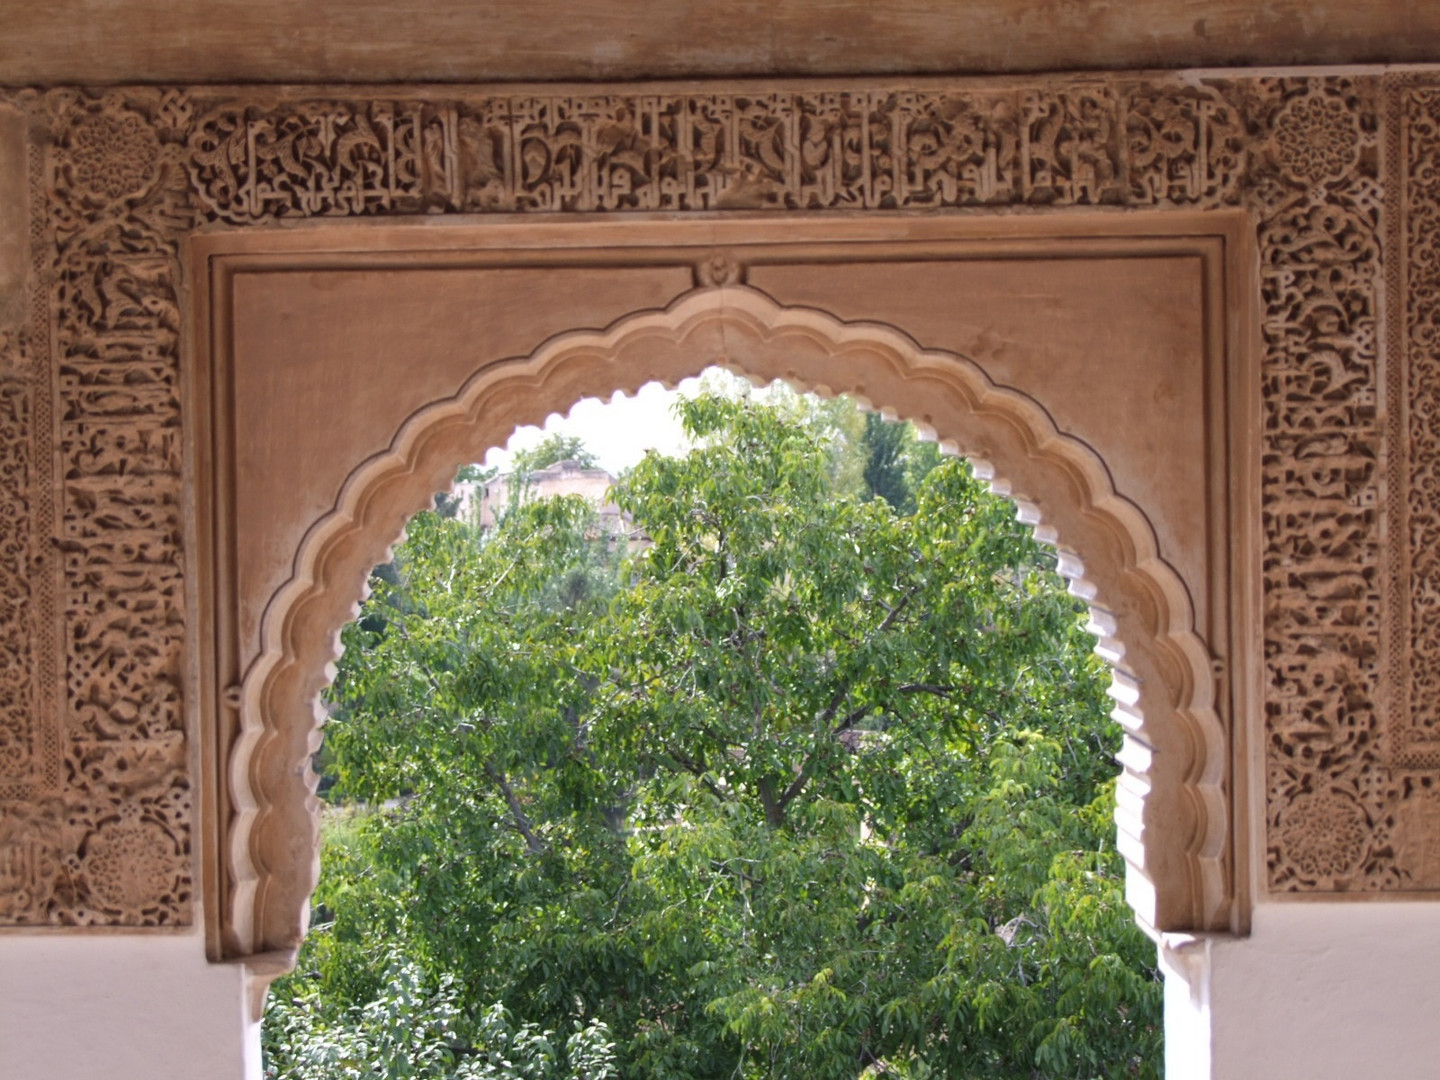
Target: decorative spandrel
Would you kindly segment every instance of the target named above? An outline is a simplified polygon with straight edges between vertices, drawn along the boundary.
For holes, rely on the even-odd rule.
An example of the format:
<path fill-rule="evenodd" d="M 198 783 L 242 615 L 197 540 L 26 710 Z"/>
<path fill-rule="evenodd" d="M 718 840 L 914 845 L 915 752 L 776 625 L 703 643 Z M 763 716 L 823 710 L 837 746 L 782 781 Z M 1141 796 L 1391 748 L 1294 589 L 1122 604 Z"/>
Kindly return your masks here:
<path fill-rule="evenodd" d="M 1440 750 L 1436 664 L 1440 571 L 1435 419 L 1440 217 L 1440 91 L 1416 77 L 1227 78 L 1202 81 L 1123 77 L 845 90 L 799 84 L 763 92 L 609 89 L 506 95 L 454 86 L 400 91 L 130 88 L 7 95 L 31 122 L 32 314 L 22 336 L 0 341 L 0 642 L 10 660 L 0 672 L 0 917 L 11 924 L 166 925 L 191 921 L 193 825 L 184 675 L 186 561 L 182 548 L 181 243 L 197 227 L 265 228 L 304 218 L 390 215 L 728 211 L 1029 211 L 1245 208 L 1254 222 L 1260 259 L 1266 808 L 1268 888 L 1285 892 L 1440 889 L 1440 846 L 1434 842 Z"/>

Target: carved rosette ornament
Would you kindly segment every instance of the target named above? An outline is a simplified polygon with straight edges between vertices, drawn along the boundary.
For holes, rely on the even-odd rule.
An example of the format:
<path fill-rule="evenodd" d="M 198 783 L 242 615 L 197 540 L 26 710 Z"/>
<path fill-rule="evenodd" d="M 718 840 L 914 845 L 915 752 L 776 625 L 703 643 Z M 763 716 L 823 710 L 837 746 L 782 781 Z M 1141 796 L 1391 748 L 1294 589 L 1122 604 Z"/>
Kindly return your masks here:
<path fill-rule="evenodd" d="M 116 913 L 143 911 L 164 903 L 164 898 L 183 891 L 186 868 L 184 856 L 171 832 L 163 822 L 142 820 L 132 811 L 123 819 L 102 824 L 94 834 L 87 837 L 80 865 L 93 903 Z"/>
<path fill-rule="evenodd" d="M 1369 846 L 1371 830 L 1362 809 L 1350 798 L 1334 791 L 1317 794 L 1308 793 L 1298 796 L 1284 808 L 1277 831 L 1278 845 L 1292 861 L 1296 871 L 1311 880 L 1343 879 L 1359 865 Z"/>
<path fill-rule="evenodd" d="M 1301 183 L 1316 184 L 1342 178 L 1354 167 L 1361 144 L 1357 115 L 1345 100 L 1317 87 L 1288 100 L 1275 119 L 1273 141 L 1276 158 L 1286 176 Z"/>
<path fill-rule="evenodd" d="M 124 196 L 138 194 L 152 181 L 159 153 L 159 141 L 147 121 L 135 112 L 126 111 L 117 113 L 92 113 L 77 122 L 69 133 L 65 158 L 76 193 L 114 202 Z"/>
<path fill-rule="evenodd" d="M 1253 218 L 1260 255 L 1263 411 L 1266 887 L 1281 892 L 1440 890 L 1440 847 L 1421 834 L 1437 819 L 1428 795 L 1440 764 L 1440 426 L 1440 91 L 1422 77 L 1217 78 L 1094 78 L 936 87 L 684 92 L 644 88 L 506 95 L 450 87 L 410 91 L 133 88 L 9 95 L 31 119 L 32 313 L 25 343 L 0 346 L 0 776 L 0 920 L 10 924 L 173 925 L 192 921 L 192 739 L 182 701 L 186 605 L 182 544 L 181 245 L 190 231 L 211 226 L 266 228 L 305 218 L 450 213 L 878 210 L 1063 212 L 1067 207 L 1245 209 Z M 700 280 L 731 280 L 722 258 L 696 270 Z"/>

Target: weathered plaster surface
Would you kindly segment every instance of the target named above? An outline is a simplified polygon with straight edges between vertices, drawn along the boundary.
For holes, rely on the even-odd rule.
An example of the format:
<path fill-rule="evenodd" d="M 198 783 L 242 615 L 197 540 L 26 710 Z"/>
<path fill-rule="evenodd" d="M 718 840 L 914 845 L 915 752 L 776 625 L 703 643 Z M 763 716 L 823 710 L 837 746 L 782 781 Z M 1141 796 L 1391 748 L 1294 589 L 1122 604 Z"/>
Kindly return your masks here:
<path fill-rule="evenodd" d="M 0 107 L 0 192 L 5 194 L 0 200 L 0 340 L 21 333 L 26 321 L 26 283 L 29 272 L 29 224 L 26 161 L 26 125 L 23 115 L 12 108 Z"/>

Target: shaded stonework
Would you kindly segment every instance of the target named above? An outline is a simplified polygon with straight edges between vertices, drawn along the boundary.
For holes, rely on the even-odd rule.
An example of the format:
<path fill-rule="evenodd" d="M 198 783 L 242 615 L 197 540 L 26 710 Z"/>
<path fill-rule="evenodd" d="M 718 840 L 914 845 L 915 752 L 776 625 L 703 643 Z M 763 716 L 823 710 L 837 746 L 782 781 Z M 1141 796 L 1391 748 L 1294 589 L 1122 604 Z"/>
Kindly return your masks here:
<path fill-rule="evenodd" d="M 1112 78 L 894 89 L 658 92 L 643 88 L 512 96 L 454 87 L 400 91 L 134 88 L 9 94 L 31 125 L 32 313 L 25 341 L 0 349 L 0 493 L 0 519 L 0 637 L 15 658 L 0 677 L 0 918 L 10 924 L 151 926 L 190 923 L 194 837 L 187 723 L 182 707 L 185 561 L 182 544 L 180 249 L 188 232 L 212 225 L 261 228 L 304 218 L 455 213 L 882 210 L 1246 209 L 1257 230 L 1263 363 L 1262 471 L 1267 879 L 1261 886 L 1285 894 L 1440 889 L 1434 605 L 1440 604 L 1435 429 L 1440 93 L 1417 77 L 1226 77 L 1222 79 Z"/>

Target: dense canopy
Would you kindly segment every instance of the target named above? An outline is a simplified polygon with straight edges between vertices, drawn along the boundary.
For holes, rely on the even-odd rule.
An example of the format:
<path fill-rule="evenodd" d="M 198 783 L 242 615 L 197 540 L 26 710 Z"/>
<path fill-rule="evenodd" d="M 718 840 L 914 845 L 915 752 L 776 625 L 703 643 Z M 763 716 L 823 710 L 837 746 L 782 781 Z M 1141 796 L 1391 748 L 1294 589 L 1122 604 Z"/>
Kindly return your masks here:
<path fill-rule="evenodd" d="M 619 481 L 612 496 L 647 540 L 634 544 L 598 528 L 594 508 L 575 498 L 518 500 L 494 530 L 435 513 L 420 514 L 346 639 L 320 766 L 329 788 L 323 878 L 298 972 L 277 987 L 266 1030 L 268 1070 L 277 1077 L 507 1077 L 650 1080 L 900 1077 L 1159 1077 L 1160 995 L 1149 944 L 1131 922 L 1109 833 L 1114 728 L 1105 711 L 1104 672 L 1049 556 L 958 460 L 942 460 L 905 428 L 855 414 L 849 404 L 702 394 L 680 405 L 696 448 L 683 457 L 649 456 Z"/>

